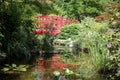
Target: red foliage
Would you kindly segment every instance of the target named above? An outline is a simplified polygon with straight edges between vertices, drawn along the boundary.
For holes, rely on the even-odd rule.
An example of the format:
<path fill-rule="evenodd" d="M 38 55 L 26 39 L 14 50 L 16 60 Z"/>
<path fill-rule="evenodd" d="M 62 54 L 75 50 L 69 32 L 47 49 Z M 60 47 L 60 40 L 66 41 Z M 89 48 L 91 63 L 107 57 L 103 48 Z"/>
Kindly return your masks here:
<path fill-rule="evenodd" d="M 105 14 L 101 14 L 101 15 L 95 17 L 95 20 L 98 21 L 102 21 L 111 19 L 113 16 L 112 14 L 106 13 Z"/>
<path fill-rule="evenodd" d="M 46 34 L 46 33 L 54 35 L 60 34 L 59 33 L 62 26 L 67 25 L 71 23 L 78 23 L 78 20 L 76 20 L 60 17 L 62 16 L 51 16 L 45 15 L 47 16 L 35 16 L 36 19 L 37 17 L 37 21 L 35 23 L 37 29 L 36 29 L 34 33 L 36 34 L 34 35 L 41 34 Z"/>
<path fill-rule="evenodd" d="M 110 8 L 108 9 L 113 9 L 120 8 L 120 4 L 107 4 L 106 7 Z"/>
<path fill-rule="evenodd" d="M 113 20 L 116 22 L 116 24 L 120 25 L 120 19 Z"/>

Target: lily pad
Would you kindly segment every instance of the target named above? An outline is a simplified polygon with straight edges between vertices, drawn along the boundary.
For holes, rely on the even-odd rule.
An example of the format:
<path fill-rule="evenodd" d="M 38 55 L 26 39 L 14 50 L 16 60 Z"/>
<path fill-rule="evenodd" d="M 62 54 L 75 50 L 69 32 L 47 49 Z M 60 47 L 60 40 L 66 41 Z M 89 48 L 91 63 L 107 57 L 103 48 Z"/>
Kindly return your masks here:
<path fill-rule="evenodd" d="M 56 76 L 59 76 L 60 74 L 60 72 L 59 71 L 55 71 L 52 73 Z"/>

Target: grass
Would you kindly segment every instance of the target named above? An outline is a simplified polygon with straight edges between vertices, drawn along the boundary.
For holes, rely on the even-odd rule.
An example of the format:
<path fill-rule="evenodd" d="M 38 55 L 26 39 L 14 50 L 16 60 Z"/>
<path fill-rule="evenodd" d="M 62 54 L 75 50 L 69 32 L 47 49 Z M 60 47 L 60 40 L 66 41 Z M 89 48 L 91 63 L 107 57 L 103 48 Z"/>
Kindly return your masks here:
<path fill-rule="evenodd" d="M 62 60 L 65 61 L 66 61 L 71 64 L 74 65 L 79 65 L 79 66 L 75 71 L 74 69 L 75 73 L 81 74 L 80 75 L 81 77 L 86 78 L 90 78 L 96 74 L 98 73 L 99 67 L 98 69 L 94 63 L 93 56 L 89 54 L 83 54 L 80 56 L 77 55 L 73 57 L 70 57 L 66 59 L 66 57 L 62 56 Z"/>

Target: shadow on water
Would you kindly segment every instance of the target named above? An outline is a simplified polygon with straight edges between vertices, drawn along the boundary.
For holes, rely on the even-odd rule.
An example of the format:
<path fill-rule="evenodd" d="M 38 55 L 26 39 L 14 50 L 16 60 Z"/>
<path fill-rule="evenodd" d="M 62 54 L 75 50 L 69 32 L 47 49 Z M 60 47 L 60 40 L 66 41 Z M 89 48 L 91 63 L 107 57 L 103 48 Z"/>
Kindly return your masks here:
<path fill-rule="evenodd" d="M 67 79 L 64 79 L 64 76 L 55 77 L 53 74 L 53 72 L 57 70 L 57 71 L 61 72 L 63 71 L 63 67 L 68 67 L 68 64 L 70 68 L 72 66 L 73 69 L 78 67 L 74 66 L 73 66 L 67 63 L 65 63 L 60 60 L 60 55 L 58 54 L 56 54 L 50 58 L 44 60 L 43 58 L 42 58 L 36 62 L 35 66 L 29 69 L 28 70 L 28 71 L 18 74 L 14 73 L 16 74 L 5 74 L 1 75 L 0 73 L 0 80 L 65 80 Z M 101 75 L 97 74 L 92 77 L 88 79 L 74 79 L 77 80 L 105 80 Z M 63 78 L 60 79 L 60 77 L 63 77 Z"/>

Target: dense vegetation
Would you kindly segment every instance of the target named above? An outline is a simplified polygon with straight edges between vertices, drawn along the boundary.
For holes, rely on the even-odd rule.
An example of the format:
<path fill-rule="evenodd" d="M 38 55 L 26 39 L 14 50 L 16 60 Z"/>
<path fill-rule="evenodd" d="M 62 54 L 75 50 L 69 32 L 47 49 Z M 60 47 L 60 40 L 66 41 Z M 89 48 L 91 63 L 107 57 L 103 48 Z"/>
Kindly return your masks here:
<path fill-rule="evenodd" d="M 74 70 L 75 73 L 79 73 L 82 72 L 87 74 L 85 75 L 81 75 L 86 78 L 89 77 L 87 76 L 92 77 L 91 73 L 94 74 L 97 72 L 99 72 L 106 75 L 105 77 L 110 80 L 118 80 L 120 77 L 120 1 L 118 0 L 64 0 L 1 0 L 0 3 L 0 64 L 4 64 L 5 63 L 9 64 L 16 63 L 28 63 L 33 60 L 34 60 L 35 56 L 37 56 L 40 50 L 42 50 L 42 46 L 41 45 L 43 40 L 42 40 L 41 36 L 35 36 L 34 33 L 35 28 L 34 21 L 35 21 L 33 17 L 37 15 L 57 15 L 62 16 L 68 18 L 78 19 L 79 20 L 79 24 L 72 24 L 66 25 L 61 29 L 61 33 L 55 37 L 56 42 L 58 39 L 64 40 L 71 39 L 73 43 L 74 47 L 73 51 L 71 52 L 67 49 L 62 49 L 62 52 L 63 51 L 61 55 L 64 61 L 67 57 L 68 58 L 67 62 L 75 64 L 74 61 L 80 63 L 76 63 L 80 66 L 78 70 Z M 81 61 L 84 56 L 84 61 L 90 61 L 90 63 L 83 62 L 83 65 Z M 64 46 L 69 44 L 69 40 L 68 42 L 62 43 L 65 45 Z M 94 68 L 95 70 L 91 69 Z M 59 49 L 54 49 L 57 50 Z M 86 71 L 81 71 L 84 70 Z"/>

